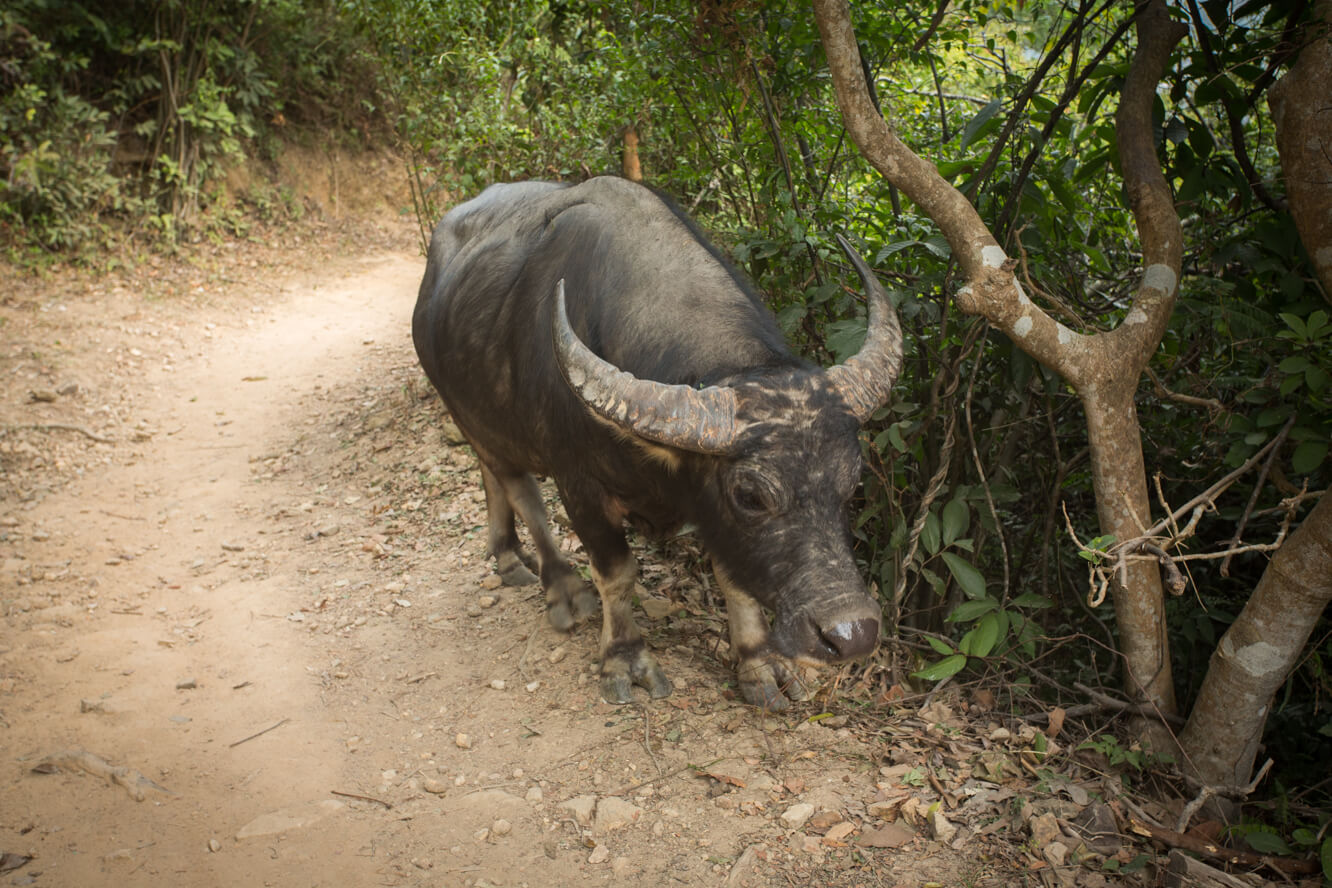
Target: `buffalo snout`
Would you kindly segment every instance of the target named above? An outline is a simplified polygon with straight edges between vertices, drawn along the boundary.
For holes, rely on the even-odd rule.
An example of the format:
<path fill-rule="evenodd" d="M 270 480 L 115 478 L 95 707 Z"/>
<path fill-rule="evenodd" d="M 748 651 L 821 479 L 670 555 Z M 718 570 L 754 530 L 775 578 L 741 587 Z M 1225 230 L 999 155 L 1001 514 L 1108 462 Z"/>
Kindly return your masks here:
<path fill-rule="evenodd" d="M 845 602 L 839 607 L 820 608 L 808 606 L 784 615 L 779 608 L 770 638 L 777 651 L 788 658 L 810 664 L 845 661 L 867 656 L 877 648 L 881 627 L 880 609 L 877 603 L 866 595 L 853 602 Z"/>

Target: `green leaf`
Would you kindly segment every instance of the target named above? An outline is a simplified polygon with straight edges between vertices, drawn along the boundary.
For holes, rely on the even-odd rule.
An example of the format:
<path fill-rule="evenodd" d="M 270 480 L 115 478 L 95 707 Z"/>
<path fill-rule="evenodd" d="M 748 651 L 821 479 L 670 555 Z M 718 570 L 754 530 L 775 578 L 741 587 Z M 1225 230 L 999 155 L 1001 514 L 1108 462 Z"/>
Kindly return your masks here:
<path fill-rule="evenodd" d="M 942 515 L 942 526 L 943 542 L 945 546 L 951 544 L 965 533 L 969 527 L 970 511 L 968 504 L 963 500 L 959 498 L 951 500 L 944 508 Z"/>
<path fill-rule="evenodd" d="M 979 599 L 985 596 L 986 583 L 982 574 L 972 565 L 964 559 L 953 553 L 945 552 L 940 555 L 947 565 L 952 575 L 969 599 Z"/>
<path fill-rule="evenodd" d="M 1290 855 L 1292 851 L 1284 840 L 1277 834 L 1264 831 L 1255 831 L 1244 834 L 1244 838 L 1247 844 L 1254 850 L 1262 854 Z"/>
<path fill-rule="evenodd" d="M 930 512 L 927 516 L 920 538 L 928 553 L 932 555 L 939 551 L 941 541 L 940 532 L 940 524 L 938 516 L 935 512 Z"/>
<path fill-rule="evenodd" d="M 1028 592 L 1019 596 L 1012 601 L 1011 605 L 1017 607 L 1048 608 L 1053 606 L 1052 601 L 1046 597 L 1032 592 Z"/>
<path fill-rule="evenodd" d="M 998 609 L 998 603 L 994 598 L 985 597 L 978 600 L 964 602 L 958 605 L 946 618 L 946 622 L 969 622 Z"/>
<path fill-rule="evenodd" d="M 1301 443 L 1296 449 L 1292 457 L 1292 467 L 1295 472 L 1302 474 L 1311 473 L 1319 467 L 1327 456 L 1329 445 L 1328 441 L 1311 440 Z"/>
<path fill-rule="evenodd" d="M 998 613 L 991 613 L 982 617 L 973 630 L 974 634 L 969 652 L 971 656 L 984 658 L 989 655 L 1000 637 L 1000 622 Z"/>
<path fill-rule="evenodd" d="M 963 132 L 959 151 L 964 151 L 985 125 L 999 111 L 1002 106 L 1001 100 L 995 99 L 982 108 L 980 112 L 968 122 Z"/>
<path fill-rule="evenodd" d="M 967 657 L 962 654 L 955 654 L 911 674 L 916 678 L 928 681 L 939 681 L 950 677 L 961 671 L 966 665 Z"/>
<path fill-rule="evenodd" d="M 925 637 L 928 644 L 939 654 L 946 656 L 956 653 L 956 649 L 944 640 L 936 637 L 927 635 Z"/>
<path fill-rule="evenodd" d="M 1323 873 L 1325 880 L 1332 882 L 1332 834 L 1324 839 L 1321 848 L 1320 857 Z"/>

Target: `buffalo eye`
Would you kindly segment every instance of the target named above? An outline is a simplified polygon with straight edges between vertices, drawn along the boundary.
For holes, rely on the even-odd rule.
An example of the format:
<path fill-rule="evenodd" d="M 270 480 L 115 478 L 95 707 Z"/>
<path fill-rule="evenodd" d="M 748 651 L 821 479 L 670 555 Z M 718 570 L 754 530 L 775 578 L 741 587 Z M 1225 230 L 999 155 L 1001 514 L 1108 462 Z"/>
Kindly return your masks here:
<path fill-rule="evenodd" d="M 771 514 L 779 511 L 779 500 L 776 492 L 766 478 L 752 472 L 745 472 L 732 479 L 728 491 L 732 504 L 738 513 L 744 516 L 757 517 Z"/>

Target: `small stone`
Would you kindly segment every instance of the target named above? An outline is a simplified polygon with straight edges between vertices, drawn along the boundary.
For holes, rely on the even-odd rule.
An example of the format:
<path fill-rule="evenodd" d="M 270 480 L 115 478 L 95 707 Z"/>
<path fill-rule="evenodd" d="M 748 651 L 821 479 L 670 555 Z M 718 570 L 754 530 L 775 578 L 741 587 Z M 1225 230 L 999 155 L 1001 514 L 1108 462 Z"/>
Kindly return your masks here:
<path fill-rule="evenodd" d="M 80 701 L 80 713 L 100 713 L 106 711 L 104 701 L 88 699 L 85 698 Z"/>
<path fill-rule="evenodd" d="M 549 654 L 548 657 L 549 663 L 556 664 L 562 661 L 568 653 L 563 645 L 555 647 Z"/>
<path fill-rule="evenodd" d="M 504 836 L 509 835 L 512 831 L 512 825 L 507 819 L 498 819 L 491 825 L 491 834 L 497 836 Z"/>
<path fill-rule="evenodd" d="M 526 801 L 533 803 L 539 803 L 543 801 L 543 792 L 540 786 L 533 786 L 527 790 L 525 797 Z"/>
<path fill-rule="evenodd" d="M 490 837 L 490 832 L 489 828 L 482 828 L 474 831 L 474 840 L 479 843 L 484 842 Z"/>
<path fill-rule="evenodd" d="M 30 397 L 33 402 L 45 402 L 47 403 L 56 401 L 58 396 L 55 391 L 47 389 L 38 389 L 30 392 Z"/>
<path fill-rule="evenodd" d="M 177 682 L 175 686 L 177 690 L 197 689 L 197 682 L 195 678 L 189 678 Z"/>
<path fill-rule="evenodd" d="M 561 803 L 560 807 L 569 810 L 574 816 L 576 822 L 581 826 L 586 827 L 591 825 L 594 812 L 597 806 L 597 798 L 592 795 L 582 795 Z"/>
<path fill-rule="evenodd" d="M 610 852 L 607 846 L 599 844 L 593 850 L 586 861 L 590 864 L 597 865 L 606 862 L 610 857 Z"/>
<path fill-rule="evenodd" d="M 245 546 L 238 543 L 232 542 L 225 542 L 221 544 L 221 548 L 225 551 L 234 552 L 239 552 L 244 551 Z"/>
<path fill-rule="evenodd" d="M 438 795 L 443 794 L 447 791 L 447 784 L 434 777 L 426 777 L 422 782 L 422 788 L 427 792 Z"/>
<path fill-rule="evenodd" d="M 215 853 L 221 850 L 222 846 L 219 840 L 215 838 L 210 838 L 208 841 L 208 848 L 210 852 Z"/>
<path fill-rule="evenodd" d="M 465 733 L 458 733 L 455 737 L 455 745 L 461 749 L 472 749 L 472 743 L 470 737 Z"/>
<path fill-rule="evenodd" d="M 540 680 L 535 680 L 525 685 L 525 690 L 529 693 L 534 693 L 540 688 L 541 684 Z"/>
<path fill-rule="evenodd" d="M 643 812 L 641 808 L 614 796 L 609 796 L 602 799 L 597 803 L 595 821 L 595 831 L 599 834 L 605 834 L 628 826 L 638 821 Z"/>
<path fill-rule="evenodd" d="M 781 822 L 784 827 L 790 829 L 799 829 L 808 821 L 815 811 L 814 805 L 807 803 L 797 803 L 786 810 L 780 817 Z"/>
<path fill-rule="evenodd" d="M 957 833 L 958 828 L 947 819 L 942 810 L 935 809 L 930 812 L 929 824 L 931 832 L 936 839 L 945 844 L 950 843 Z"/>
<path fill-rule="evenodd" d="M 479 606 L 484 609 L 488 609 L 493 607 L 499 602 L 499 597 L 495 595 L 488 595 L 490 594 L 480 596 L 477 601 Z"/>
<path fill-rule="evenodd" d="M 505 690 L 506 686 L 506 681 L 502 679 L 494 679 L 489 682 L 489 686 L 493 689 L 498 690 Z"/>
<path fill-rule="evenodd" d="M 847 821 L 843 821 L 830 827 L 823 837 L 824 844 L 832 844 L 841 843 L 854 832 L 856 828 L 853 823 Z"/>
<path fill-rule="evenodd" d="M 484 589 L 489 590 L 494 590 L 499 588 L 502 584 L 502 579 L 499 575 L 491 574 L 481 580 L 480 586 Z"/>

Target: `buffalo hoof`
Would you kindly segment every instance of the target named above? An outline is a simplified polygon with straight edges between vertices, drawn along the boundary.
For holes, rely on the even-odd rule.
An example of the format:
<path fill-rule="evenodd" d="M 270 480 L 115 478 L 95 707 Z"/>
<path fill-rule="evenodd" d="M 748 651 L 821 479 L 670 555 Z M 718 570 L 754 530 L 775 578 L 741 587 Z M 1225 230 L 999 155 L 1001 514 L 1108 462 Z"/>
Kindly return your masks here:
<path fill-rule="evenodd" d="M 638 685 L 646 689 L 652 698 L 661 698 L 672 694 L 672 685 L 651 655 L 640 647 L 635 653 L 618 654 L 607 657 L 603 664 L 601 685 L 602 695 L 608 703 L 625 704 L 633 702 L 632 686 Z"/>
<path fill-rule="evenodd" d="M 574 572 L 570 571 L 552 582 L 547 589 L 548 618 L 552 626 L 558 631 L 565 632 L 572 630 L 574 626 L 596 614 L 599 608 L 600 600 L 596 592 Z"/>
<path fill-rule="evenodd" d="M 539 582 L 539 578 L 522 562 L 517 562 L 499 571 L 499 575 L 504 585 L 514 587 L 533 585 Z"/>
<path fill-rule="evenodd" d="M 791 703 L 808 699 L 811 693 L 793 668 L 786 661 L 771 656 L 750 658 L 742 661 L 736 669 L 742 696 L 750 704 L 768 711 L 786 711 Z"/>

